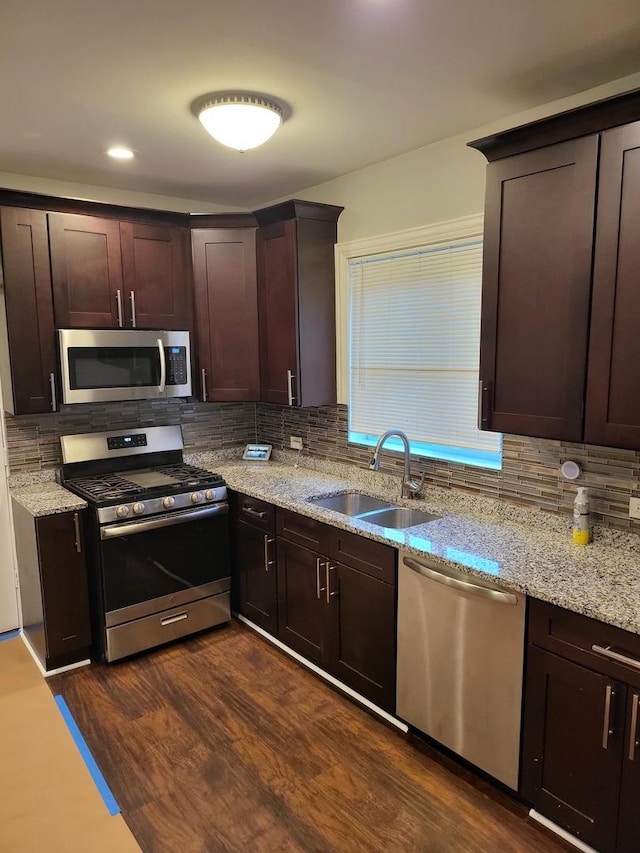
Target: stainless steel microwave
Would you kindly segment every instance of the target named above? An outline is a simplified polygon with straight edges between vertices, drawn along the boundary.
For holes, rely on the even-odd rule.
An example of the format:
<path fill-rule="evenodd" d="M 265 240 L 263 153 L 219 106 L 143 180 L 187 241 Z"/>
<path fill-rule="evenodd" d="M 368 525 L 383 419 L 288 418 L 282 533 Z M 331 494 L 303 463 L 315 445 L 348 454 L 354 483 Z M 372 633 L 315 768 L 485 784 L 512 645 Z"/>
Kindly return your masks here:
<path fill-rule="evenodd" d="M 58 337 L 63 403 L 78 403 L 185 397 L 191 395 L 190 340 L 188 331 L 171 331 L 128 329 L 98 330 L 76 329 L 58 329 Z"/>

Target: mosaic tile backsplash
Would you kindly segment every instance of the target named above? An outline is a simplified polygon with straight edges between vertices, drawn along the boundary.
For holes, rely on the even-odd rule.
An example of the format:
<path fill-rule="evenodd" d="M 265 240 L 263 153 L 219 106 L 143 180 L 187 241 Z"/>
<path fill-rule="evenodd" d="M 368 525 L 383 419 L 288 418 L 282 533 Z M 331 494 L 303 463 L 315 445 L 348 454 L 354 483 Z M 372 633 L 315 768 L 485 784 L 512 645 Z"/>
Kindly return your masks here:
<path fill-rule="evenodd" d="M 424 470 L 426 482 L 500 499 L 525 506 L 533 506 L 558 514 L 572 514 L 577 485 L 586 486 L 590 489 L 592 516 L 599 524 L 640 532 L 640 522 L 628 518 L 629 498 L 640 496 L 640 452 L 614 449 L 579 444 L 506 435 L 503 444 L 503 466 L 500 472 L 412 456 L 412 475 L 418 477 Z M 304 452 L 310 455 L 363 466 L 372 458 L 370 449 L 347 444 L 347 406 L 334 406 L 306 409 L 285 408 L 268 404 L 256 404 L 257 440 L 267 442 L 280 449 L 289 449 L 289 435 L 303 437 Z M 402 474 L 403 462 L 400 455 L 382 452 L 381 470 Z M 582 472 L 578 480 L 566 481 L 560 473 L 560 465 L 569 458 L 581 464 Z"/>
<path fill-rule="evenodd" d="M 10 471 L 14 473 L 35 468 L 52 468 L 61 465 L 59 435 L 178 423 L 182 425 L 187 450 L 193 452 L 224 449 L 257 440 L 273 444 L 276 449 L 289 449 L 289 436 L 295 435 L 303 437 L 304 455 L 362 466 L 368 465 L 371 451 L 347 443 L 347 407 L 339 405 L 305 409 L 298 409 L 259 403 L 205 403 L 171 400 L 64 406 L 54 415 L 6 417 Z M 628 518 L 629 497 L 640 497 L 640 452 L 505 435 L 503 449 L 503 468 L 499 472 L 416 457 L 412 458 L 412 475 L 419 476 L 424 470 L 426 482 L 500 499 L 524 506 L 537 507 L 558 514 L 571 515 L 577 484 L 589 487 L 594 520 L 600 524 L 640 532 L 640 522 Z M 560 473 L 560 464 L 569 459 L 578 461 L 583 473 L 577 481 L 565 481 Z M 402 475 L 402 458 L 383 451 L 381 470 Z"/>
<path fill-rule="evenodd" d="M 30 468 L 57 467 L 62 463 L 59 440 L 60 435 L 172 424 L 182 424 L 185 448 L 192 452 L 225 448 L 255 440 L 255 403 L 204 403 L 175 400 L 159 401 L 131 401 L 119 403 L 83 404 L 62 406 L 60 412 L 53 414 L 6 417 L 9 464 L 11 474 Z"/>

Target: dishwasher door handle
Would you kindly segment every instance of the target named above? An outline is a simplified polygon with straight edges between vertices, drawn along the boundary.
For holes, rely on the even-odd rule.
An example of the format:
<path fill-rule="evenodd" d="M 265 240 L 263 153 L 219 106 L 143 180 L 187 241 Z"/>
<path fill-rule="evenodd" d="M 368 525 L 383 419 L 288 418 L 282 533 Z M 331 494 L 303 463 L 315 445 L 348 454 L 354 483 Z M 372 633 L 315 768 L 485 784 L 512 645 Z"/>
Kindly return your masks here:
<path fill-rule="evenodd" d="M 475 584 L 455 578 L 426 565 L 415 559 L 403 557 L 403 564 L 413 571 L 429 579 L 457 590 L 483 597 L 495 602 L 510 605 L 517 605 L 518 597 L 513 594 Z"/>

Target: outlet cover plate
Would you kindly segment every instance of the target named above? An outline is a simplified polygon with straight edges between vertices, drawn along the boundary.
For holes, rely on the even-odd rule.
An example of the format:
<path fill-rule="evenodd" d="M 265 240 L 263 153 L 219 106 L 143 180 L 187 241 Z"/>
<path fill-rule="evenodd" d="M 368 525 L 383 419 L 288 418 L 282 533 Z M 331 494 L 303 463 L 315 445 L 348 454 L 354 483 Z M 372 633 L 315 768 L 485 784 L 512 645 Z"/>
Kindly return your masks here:
<path fill-rule="evenodd" d="M 640 519 L 640 498 L 630 498 L 629 507 L 629 518 Z"/>
<path fill-rule="evenodd" d="M 290 448 L 297 450 L 302 450 L 303 446 L 303 441 L 302 437 L 294 436 L 290 436 Z"/>

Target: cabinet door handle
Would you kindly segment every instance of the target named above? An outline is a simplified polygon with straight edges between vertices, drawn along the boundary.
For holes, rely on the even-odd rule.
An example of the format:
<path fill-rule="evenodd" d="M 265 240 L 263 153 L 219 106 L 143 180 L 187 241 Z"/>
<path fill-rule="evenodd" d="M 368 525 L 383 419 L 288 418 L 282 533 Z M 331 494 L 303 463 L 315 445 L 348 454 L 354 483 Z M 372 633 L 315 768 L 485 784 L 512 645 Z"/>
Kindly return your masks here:
<path fill-rule="evenodd" d="M 264 560 L 265 572 L 269 572 L 269 567 L 274 565 L 274 561 L 269 561 L 269 545 L 276 541 L 265 534 L 264 537 Z"/>
<path fill-rule="evenodd" d="M 134 290 L 130 291 L 131 315 L 131 323 L 133 328 L 135 328 L 137 323 L 136 313 L 136 309 L 135 292 Z"/>
<path fill-rule="evenodd" d="M 261 520 L 265 518 L 267 514 L 266 511 L 259 511 L 251 507 L 247 506 L 243 507 L 243 511 L 248 514 Z"/>
<path fill-rule="evenodd" d="M 640 695 L 634 692 L 632 699 L 631 712 L 630 733 L 628 757 L 631 762 L 635 760 L 636 749 L 638 745 L 638 712 L 640 700 Z"/>
<path fill-rule="evenodd" d="M 491 420 L 490 403 L 490 396 L 491 384 L 480 380 L 478 394 L 478 429 L 490 429 Z"/>
<path fill-rule="evenodd" d="M 320 577 L 321 569 L 325 564 L 320 557 L 316 557 L 316 587 L 317 599 L 320 600 L 321 598 L 321 594 L 325 591 L 325 587 L 321 587 L 321 581 Z"/>
<path fill-rule="evenodd" d="M 201 383 L 202 397 L 203 403 L 207 401 L 206 373 L 206 368 L 201 368 Z"/>
<path fill-rule="evenodd" d="M 118 325 L 119 327 L 123 327 L 123 316 L 122 297 L 122 293 L 119 288 L 116 292 L 117 313 Z"/>
<path fill-rule="evenodd" d="M 51 408 L 53 412 L 57 411 L 57 400 L 55 378 L 55 373 L 50 373 L 49 378 L 51 394 Z"/>
<path fill-rule="evenodd" d="M 294 375 L 291 370 L 287 370 L 287 378 L 288 400 L 288 405 L 291 407 L 296 396 L 293 392 L 293 383 Z"/>
<path fill-rule="evenodd" d="M 328 560 L 325 565 L 326 573 L 326 603 L 329 604 L 331 599 L 337 597 L 338 593 L 336 590 L 331 591 L 331 572 L 335 572 L 335 566 L 331 565 Z"/>
<path fill-rule="evenodd" d="M 603 749 L 608 749 L 609 737 L 614 734 L 611 725 L 611 718 L 612 706 L 615 696 L 615 692 L 611 686 L 607 684 L 605 694 L 605 700 L 603 721 L 602 744 Z"/>
<path fill-rule="evenodd" d="M 595 652 L 617 662 L 624 664 L 640 671 L 640 661 L 615 651 L 609 647 L 605 647 L 595 644 L 593 644 L 591 648 L 593 652 Z"/>
<path fill-rule="evenodd" d="M 79 518 L 79 514 L 76 512 L 73 517 L 74 521 L 75 537 L 75 543 L 77 553 L 82 553 L 82 545 L 80 527 Z"/>

